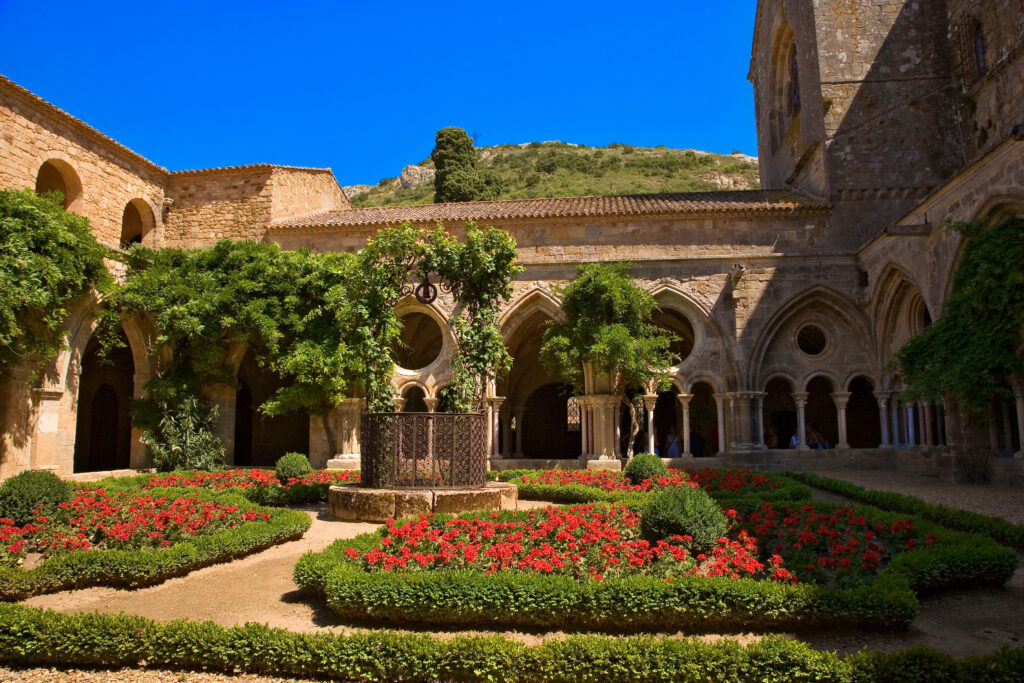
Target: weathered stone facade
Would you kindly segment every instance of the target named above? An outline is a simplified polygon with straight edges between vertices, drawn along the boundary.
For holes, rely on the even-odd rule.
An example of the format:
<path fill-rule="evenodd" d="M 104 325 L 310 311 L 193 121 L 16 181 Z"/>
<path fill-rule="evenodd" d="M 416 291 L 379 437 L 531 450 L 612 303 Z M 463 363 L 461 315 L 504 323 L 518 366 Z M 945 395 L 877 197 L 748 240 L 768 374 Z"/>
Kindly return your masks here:
<path fill-rule="evenodd" d="M 550 199 L 353 209 L 329 170 L 260 165 L 176 172 L 157 166 L 7 80 L 0 79 L 0 188 L 62 189 L 70 209 L 89 217 L 100 241 L 113 246 L 136 238 L 154 246 L 199 247 L 223 238 L 274 241 L 286 249 L 355 250 L 380 228 L 407 220 L 428 227 L 440 221 L 457 234 L 469 220 L 506 229 L 516 238 L 524 271 L 501 315 L 502 331 L 515 360 L 511 373 L 495 382 L 489 405 L 493 465 L 615 457 L 623 452 L 621 405 L 607 394 L 606 380 L 589 374 L 586 395 L 571 399 L 537 359 L 545 323 L 560 316 L 558 293 L 584 261 L 631 260 L 633 275 L 660 302 L 657 322 L 683 337 L 671 391 L 644 398 L 655 428 L 645 444 L 660 447 L 670 431 L 683 436 L 683 451 L 769 466 L 773 450 L 793 444 L 800 450 L 813 430 L 838 450 L 828 457 L 875 465 L 900 459 L 896 447 L 913 446 L 914 468 L 938 447 L 948 460 L 963 437 L 953 405 L 903 405 L 896 396 L 901 386 L 884 370 L 895 349 L 941 313 L 960 254 L 960 239 L 941 224 L 1024 209 L 1024 4 L 1019 0 L 875 0 L 761 0 L 758 5 L 749 78 L 754 83 L 762 190 L 672 195 Z M 124 321 L 130 352 L 114 375 L 95 366 L 90 345 L 94 300 L 81 301 L 68 325 L 68 348 L 35 386 L 18 370 L 0 393 L 0 479 L 27 468 L 94 469 L 103 447 L 126 453 L 114 466 L 144 466 L 146 457 L 134 433 L 125 451 L 124 406 L 154 372 L 146 320 Z M 237 350 L 238 387 L 209 387 L 208 396 L 222 408 L 219 431 L 237 463 L 263 465 L 277 447 L 308 451 L 315 465 L 358 452 L 361 400 L 354 397 L 329 415 L 266 422 L 252 411 L 276 380 L 261 375 Z M 443 296 L 430 306 L 401 301 L 418 367 L 396 369 L 393 380 L 397 405 L 408 410 L 437 410 L 455 343 L 447 324 L 453 302 Z M 997 454 L 1021 452 L 1023 384 L 1016 404 L 1003 405 L 990 443 Z M 342 454 L 328 452 L 324 420 L 340 438 Z M 115 440 L 100 439 L 105 428 L 119 432 Z M 963 471 L 945 461 L 940 471 Z"/>

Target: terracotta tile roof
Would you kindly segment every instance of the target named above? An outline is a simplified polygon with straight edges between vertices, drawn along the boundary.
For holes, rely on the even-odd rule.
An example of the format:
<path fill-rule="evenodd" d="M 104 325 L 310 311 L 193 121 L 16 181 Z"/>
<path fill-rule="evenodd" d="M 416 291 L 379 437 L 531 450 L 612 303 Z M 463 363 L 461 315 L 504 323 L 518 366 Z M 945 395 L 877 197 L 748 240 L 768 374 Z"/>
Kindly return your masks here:
<path fill-rule="evenodd" d="M 551 218 L 589 216 L 631 216 L 689 214 L 774 214 L 799 215 L 816 214 L 830 210 L 827 203 L 782 190 L 749 190 L 745 191 L 728 191 L 529 199 L 361 208 L 327 212 L 286 220 L 276 224 L 273 228 L 323 228 L 351 226 L 394 225 L 405 221 L 420 222 Z"/>
<path fill-rule="evenodd" d="M 280 169 L 289 170 L 295 170 L 313 172 L 332 172 L 330 168 L 303 167 L 277 164 L 260 163 L 243 165 L 219 167 L 174 171 L 169 174 L 174 177 L 222 174 L 229 174 L 239 172 Z"/>
<path fill-rule="evenodd" d="M 57 116 L 100 143 L 111 147 L 153 170 L 163 174 L 168 173 L 167 169 L 156 164 L 63 110 L 0 74 L 0 87 L 5 88 L 30 102 L 41 109 Z"/>

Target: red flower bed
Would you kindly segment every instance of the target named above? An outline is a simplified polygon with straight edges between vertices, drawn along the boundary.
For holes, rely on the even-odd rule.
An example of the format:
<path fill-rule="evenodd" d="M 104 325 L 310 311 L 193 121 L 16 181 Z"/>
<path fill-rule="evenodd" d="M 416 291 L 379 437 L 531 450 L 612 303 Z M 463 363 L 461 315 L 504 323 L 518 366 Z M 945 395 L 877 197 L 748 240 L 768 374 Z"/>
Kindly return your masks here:
<path fill-rule="evenodd" d="M 874 523 L 850 508 L 838 507 L 828 511 L 818 511 L 812 503 L 800 506 L 762 502 L 759 510 L 735 517 L 740 527 L 759 538 L 762 556 L 784 557 L 794 580 L 798 571 L 802 580 L 825 584 L 840 584 L 861 580 L 877 573 L 894 553 L 912 548 L 920 544 L 931 545 L 938 539 L 933 535 L 922 536 L 915 530 L 912 519 L 903 519 L 890 524 Z"/>
<path fill-rule="evenodd" d="M 670 470 L 668 476 L 661 476 L 646 480 L 638 485 L 632 485 L 621 472 L 576 470 L 558 470 L 544 471 L 536 475 L 526 475 L 523 479 L 523 483 L 532 483 L 558 485 L 579 485 L 595 487 L 610 492 L 646 492 L 670 486 L 680 486 L 684 485 L 703 488 L 708 491 L 726 490 L 735 493 L 744 493 L 780 488 L 783 484 L 762 474 L 756 474 L 748 470 L 726 470 L 707 468 L 699 469 L 687 468 L 682 470 Z"/>
<path fill-rule="evenodd" d="M 685 468 L 683 471 L 689 479 L 693 480 L 703 489 L 707 491 L 717 491 L 726 490 L 737 494 L 768 490 L 782 487 L 782 483 L 771 479 L 766 475 L 758 473 L 752 473 L 749 469 L 741 470 L 728 470 L 708 468 Z"/>
<path fill-rule="evenodd" d="M 366 570 L 391 571 L 418 571 L 445 568 L 472 567 L 486 572 L 516 571 L 558 574 L 601 580 L 607 577 L 640 574 L 662 577 L 687 576 L 771 577 L 778 574 L 778 568 L 766 566 L 757 560 L 757 541 L 743 530 L 732 540 L 723 537 L 710 555 L 691 553 L 689 536 L 675 536 L 652 544 L 640 537 L 639 515 L 620 505 L 605 506 L 591 504 L 562 509 L 551 507 L 514 518 L 494 512 L 471 520 L 459 519 L 437 522 L 428 514 L 400 525 L 390 519 L 379 545 L 364 553 L 350 547 L 345 553 L 351 561 L 360 563 Z"/>
<path fill-rule="evenodd" d="M 170 487 L 206 488 L 217 490 L 223 490 L 233 488 L 259 488 L 275 486 L 279 483 L 274 470 L 254 469 L 234 469 L 214 472 L 195 471 L 187 475 L 170 474 L 152 477 L 143 489 Z M 300 478 L 290 478 L 283 488 L 289 488 L 297 484 L 323 484 L 334 485 L 355 483 L 360 480 L 360 474 L 346 470 L 317 470 Z"/>
<path fill-rule="evenodd" d="M 633 485 L 621 473 L 597 470 L 551 470 L 541 472 L 537 475 L 527 475 L 521 480 L 525 483 L 531 483 L 557 485 L 578 485 L 589 486 L 612 492 L 642 492 L 669 486 L 686 486 L 697 487 L 698 483 L 688 480 L 684 472 L 676 471 L 668 476 L 661 476 L 645 480 L 640 485 Z"/>
<path fill-rule="evenodd" d="M 29 553 L 39 553 L 45 557 L 68 552 L 96 549 L 134 549 L 169 546 L 176 542 L 200 535 L 208 535 L 252 521 L 269 519 L 269 514 L 199 500 L 195 497 L 176 498 L 154 497 L 150 494 L 131 495 L 121 492 L 114 496 L 100 490 L 82 492 L 69 503 L 61 503 L 57 511 L 37 510 L 37 522 L 18 527 L 9 519 L 0 519 L 0 565 L 15 566 Z"/>

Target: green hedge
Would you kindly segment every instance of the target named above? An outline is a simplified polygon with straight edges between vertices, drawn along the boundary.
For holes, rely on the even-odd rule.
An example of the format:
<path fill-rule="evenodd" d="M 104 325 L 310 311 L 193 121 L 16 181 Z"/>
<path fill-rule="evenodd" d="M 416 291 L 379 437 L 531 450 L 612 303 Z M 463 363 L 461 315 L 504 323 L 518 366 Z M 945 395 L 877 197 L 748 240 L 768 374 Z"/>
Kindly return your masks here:
<path fill-rule="evenodd" d="M 913 496 L 897 493 L 868 489 L 853 483 L 805 472 L 787 472 L 786 476 L 809 485 L 836 493 L 881 509 L 904 513 L 934 522 L 947 528 L 989 536 L 997 541 L 1019 548 L 1024 548 L 1024 526 L 1010 522 L 1002 518 L 970 512 L 943 505 L 933 505 Z"/>
<path fill-rule="evenodd" d="M 556 503 L 579 503 L 583 504 L 603 502 L 624 504 L 636 507 L 646 504 L 651 492 L 607 491 L 595 487 L 576 484 L 570 485 L 527 483 L 521 481 L 524 476 L 535 476 L 542 474 L 540 470 L 519 469 L 491 472 L 496 480 L 516 483 L 520 499 L 541 500 Z M 782 482 L 782 487 L 746 493 L 734 493 L 728 490 L 706 491 L 723 507 L 735 507 L 750 497 L 770 502 L 809 500 L 812 495 L 808 487 L 794 481 L 788 477 L 766 472 L 752 472 L 767 476 L 774 482 Z"/>
<path fill-rule="evenodd" d="M 874 582 L 848 589 L 805 584 L 791 585 L 765 580 L 692 577 L 660 578 L 639 576 L 582 582 L 566 576 L 508 572 L 489 575 L 477 570 L 438 570 L 401 573 L 364 570 L 345 556 L 345 549 L 354 548 L 362 554 L 378 545 L 384 529 L 348 540 L 339 540 L 320 553 L 306 553 L 294 567 L 295 582 L 312 593 L 324 596 L 329 606 L 344 619 L 383 623 L 391 620 L 460 627 L 468 625 L 555 629 L 584 629 L 610 631 L 772 629 L 776 628 L 805 629 L 822 625 L 880 627 L 900 627 L 910 623 L 918 612 L 917 594 L 955 585 L 1001 585 L 1016 571 L 1017 554 L 985 537 L 949 531 L 925 521 L 917 526 L 921 534 L 936 533 L 939 542 L 897 554 Z M 856 511 L 889 525 L 900 516 L 857 506 Z M 501 512 L 503 522 L 514 517 L 513 513 Z M 815 506 L 826 511 L 831 505 L 821 502 Z"/>
<path fill-rule="evenodd" d="M 733 641 L 703 642 L 699 640 L 643 636 L 622 637 L 578 636 L 551 639 L 533 647 L 495 635 L 441 639 L 419 634 L 370 632 L 342 635 L 323 633 L 294 633 L 257 624 L 225 627 L 209 622 L 172 621 L 166 624 L 135 616 L 88 613 L 72 615 L 18 605 L 0 605 L 0 661 L 10 665 L 108 668 L 137 667 L 199 670 L 350 681 L 610 681 L 831 681 L 842 683 L 865 681 L 938 681 L 969 680 L 975 683 L 1017 682 L 1024 665 L 1024 649 L 1002 650 L 984 656 L 958 660 L 922 647 L 894 653 L 865 652 L 842 659 L 833 653 L 815 651 L 805 644 L 773 636 L 744 647 Z"/>
<path fill-rule="evenodd" d="M 30 570 L 5 567 L 0 568 L 0 601 L 15 601 L 34 595 L 95 586 L 130 588 L 158 584 L 170 578 L 183 575 L 202 567 L 239 558 L 281 543 L 301 537 L 311 524 L 309 516 L 301 511 L 255 506 L 256 511 L 270 513 L 270 520 L 251 522 L 207 536 L 202 536 L 164 548 L 152 548 L 137 550 L 95 550 L 69 553 L 52 558 Z M 154 496 L 179 497 L 185 495 L 197 495 L 203 500 L 210 500 L 227 505 L 253 506 L 247 499 L 233 492 L 217 493 L 191 488 L 169 488 L 153 491 Z"/>

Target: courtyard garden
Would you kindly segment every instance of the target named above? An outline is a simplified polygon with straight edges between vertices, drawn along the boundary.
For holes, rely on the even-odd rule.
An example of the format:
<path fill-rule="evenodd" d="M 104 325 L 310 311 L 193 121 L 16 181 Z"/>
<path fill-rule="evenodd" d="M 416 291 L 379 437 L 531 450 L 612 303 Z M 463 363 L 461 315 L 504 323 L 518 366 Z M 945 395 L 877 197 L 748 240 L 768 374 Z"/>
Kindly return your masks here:
<path fill-rule="evenodd" d="M 0 631 L 5 663 L 18 666 L 149 667 L 357 680 L 1018 680 L 1024 657 L 1020 649 L 1004 649 L 959 659 L 922 646 L 833 654 L 828 645 L 854 633 L 870 643 L 913 643 L 919 613 L 944 595 L 998 594 L 1017 569 L 1020 525 L 823 478 L 741 470 L 702 469 L 662 470 L 640 455 L 625 473 L 578 470 L 492 472 L 521 487 L 520 509 L 412 516 L 379 525 L 330 521 L 322 504 L 330 485 L 355 485 L 359 473 L 326 470 L 303 472 L 245 469 L 147 474 L 80 484 L 11 480 L 3 487 L 22 486 L 40 500 L 30 509 L 5 507 L 0 554 Z M 285 604 L 300 606 L 306 616 L 277 620 L 271 607 L 245 624 L 224 604 L 275 597 L 289 583 Z M 823 500 L 823 490 L 848 490 L 843 502 Z"/>

